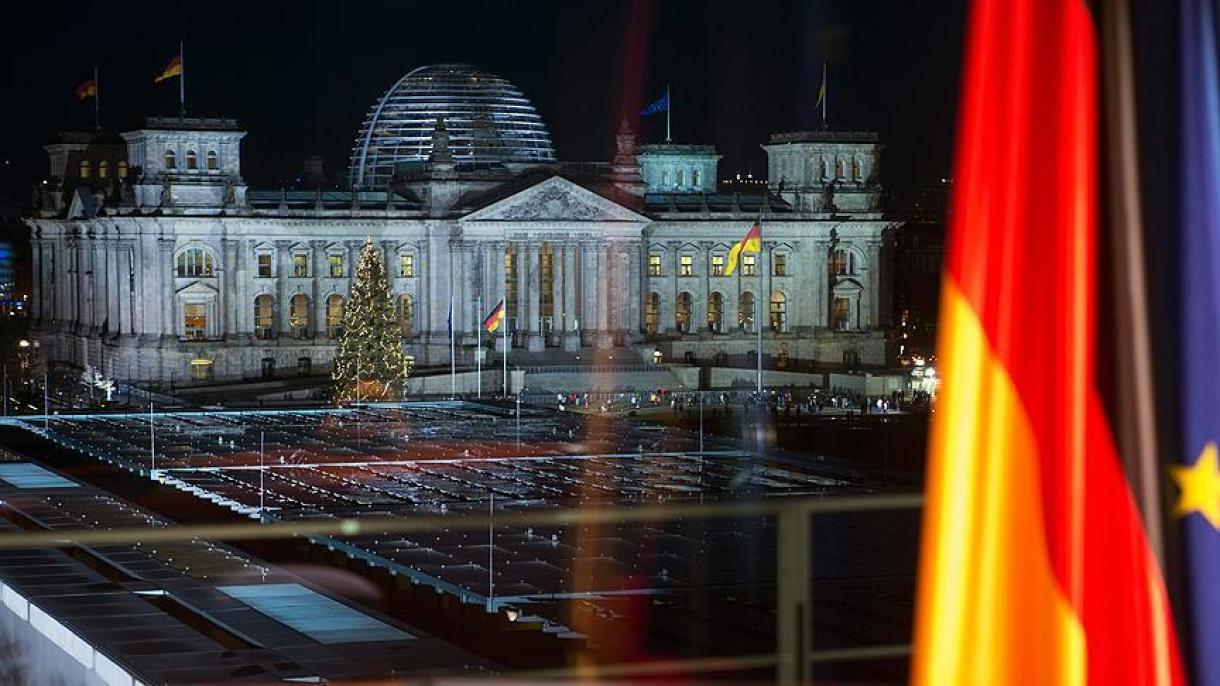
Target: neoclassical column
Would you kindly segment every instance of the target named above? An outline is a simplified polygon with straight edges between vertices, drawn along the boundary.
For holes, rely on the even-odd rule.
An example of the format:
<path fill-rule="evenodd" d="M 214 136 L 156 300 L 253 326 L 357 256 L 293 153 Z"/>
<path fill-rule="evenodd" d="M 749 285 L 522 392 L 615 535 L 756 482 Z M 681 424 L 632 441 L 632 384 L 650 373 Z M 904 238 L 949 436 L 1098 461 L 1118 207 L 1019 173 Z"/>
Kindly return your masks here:
<path fill-rule="evenodd" d="M 108 335 L 114 337 L 122 334 L 121 319 L 121 307 L 122 303 L 121 282 L 127 276 L 121 273 L 121 241 L 117 227 L 106 240 L 107 261 L 107 307 Z"/>
<path fill-rule="evenodd" d="M 637 242 L 633 242 L 627 250 L 628 260 L 627 276 L 629 280 L 628 290 L 629 298 L 625 314 L 626 322 L 621 326 L 628 334 L 629 340 L 637 340 L 642 326 L 641 308 L 643 295 L 642 290 L 641 245 Z"/>
<path fill-rule="evenodd" d="M 82 286 L 80 316 L 80 330 L 83 336 L 88 336 L 91 332 L 94 324 L 93 315 L 93 300 L 95 295 L 93 285 L 93 226 L 82 228 L 82 237 L 79 245 L 80 279 Z"/>
<path fill-rule="evenodd" d="M 814 285 L 813 292 L 814 296 L 812 306 L 811 325 L 816 328 L 824 328 L 829 326 L 829 316 L 831 300 L 830 289 L 829 261 L 830 245 L 828 240 L 816 240 L 813 244 L 812 276 Z"/>
<path fill-rule="evenodd" d="M 43 270 L 41 229 L 35 226 L 31 231 L 30 247 L 31 251 L 31 266 L 34 283 L 36 287 L 32 289 L 30 308 L 33 326 L 37 328 L 41 327 L 44 317 L 44 308 L 46 300 Z"/>
<path fill-rule="evenodd" d="M 577 300 L 577 282 L 579 275 L 577 268 L 577 244 L 572 241 L 565 241 L 563 245 L 563 289 L 562 344 L 565 351 L 574 352 L 580 349 L 580 332 L 577 327 L 580 320 L 580 310 Z"/>
<path fill-rule="evenodd" d="M 312 311 L 311 332 L 313 339 L 325 338 L 325 301 L 329 294 L 329 290 L 325 288 L 326 268 L 325 258 L 328 241 L 324 240 L 311 240 L 309 243 L 311 251 L 310 258 L 311 305 Z"/>
<path fill-rule="evenodd" d="M 219 304 L 223 318 L 223 330 L 221 334 L 226 340 L 232 340 L 237 332 L 237 309 L 239 302 L 236 295 L 237 265 L 239 242 L 232 238 L 224 238 L 222 242 L 223 251 L 220 276 L 221 290 Z"/>
<path fill-rule="evenodd" d="M 598 307 L 597 303 L 598 291 L 598 247 L 596 241 L 586 240 L 580 242 L 580 322 L 582 345 L 592 346 L 598 329 Z"/>
<path fill-rule="evenodd" d="M 490 303 L 484 309 L 488 312 L 498 303 L 503 300 L 507 309 L 506 276 L 506 255 L 510 244 L 505 241 L 496 241 L 489 246 L 491 253 L 491 261 L 490 265 L 493 275 L 490 286 L 492 295 Z M 497 331 L 498 335 L 495 340 L 495 350 L 502 353 L 506 342 L 504 331 Z M 508 324 L 507 320 L 500 325 L 507 330 Z"/>
<path fill-rule="evenodd" d="M 541 282 L 540 255 L 539 244 L 535 242 L 529 242 L 526 247 L 527 257 L 526 261 L 529 266 L 529 276 L 526 282 L 527 286 L 528 304 L 527 337 L 526 346 L 529 351 L 542 351 L 545 347 L 545 342 L 542 337 L 540 315 L 540 300 Z"/>
<path fill-rule="evenodd" d="M 552 326 L 550 340 L 545 341 L 547 345 L 562 345 L 564 332 L 563 316 L 564 312 L 564 296 L 563 280 L 564 252 L 562 243 L 551 241 L 550 245 L 551 251 L 551 282 L 550 286 L 552 307 Z M 541 251 L 540 253 L 540 274 L 541 272 Z"/>
<path fill-rule="evenodd" d="M 882 273 L 881 262 L 881 241 L 873 239 L 867 242 L 868 267 L 868 292 L 866 296 L 870 315 L 864 320 L 867 328 L 881 327 L 885 319 L 880 309 L 881 300 L 880 295 Z"/>
<path fill-rule="evenodd" d="M 692 332 L 699 333 L 710 330 L 710 325 L 707 315 L 712 291 L 710 255 L 711 256 L 712 241 L 700 241 L 698 245 L 700 250 L 696 259 L 699 265 L 698 269 L 702 271 L 702 298 L 695 300 L 692 304 L 693 313 Z M 723 304 L 722 306 L 722 318 L 723 316 Z"/>
<path fill-rule="evenodd" d="M 93 259 L 92 266 L 93 310 L 93 333 L 99 336 L 107 315 L 108 286 L 109 282 L 106 260 L 106 229 L 105 225 L 99 225 L 92 238 L 92 247 Z"/>
<path fill-rule="evenodd" d="M 290 332 L 289 319 L 290 312 L 289 301 L 292 294 L 289 290 L 289 279 L 292 272 L 291 261 L 291 240 L 281 239 L 274 242 L 276 250 L 276 267 L 275 271 L 276 289 L 276 298 L 274 316 L 277 337 L 288 337 Z"/>
<path fill-rule="evenodd" d="M 134 250 L 134 241 L 130 239 L 123 239 L 118 242 L 119 302 L 119 310 L 120 334 L 129 335 L 134 333 L 132 313 L 133 308 L 132 297 L 132 262 Z"/>
<path fill-rule="evenodd" d="M 613 277 L 611 244 L 607 241 L 603 241 L 598 245 L 597 254 L 597 280 L 596 284 L 597 304 L 597 330 L 595 343 L 597 347 L 603 349 L 612 347 L 613 343 L 610 320 L 610 309 L 614 302 L 612 295 L 614 288 Z"/>
<path fill-rule="evenodd" d="M 162 236 L 157 239 L 157 259 L 158 263 L 156 272 L 159 276 L 160 283 L 161 317 L 157 328 L 159 336 L 166 337 L 175 337 L 177 327 L 175 314 L 176 286 L 173 258 L 176 240 L 172 237 Z M 223 300 L 218 300 L 218 307 L 223 308 L 225 304 Z"/>
<path fill-rule="evenodd" d="M 453 310 L 453 327 L 456 345 L 461 346 L 467 318 L 466 314 L 468 306 L 466 264 L 466 245 L 462 240 L 450 239 L 450 255 L 449 286 L 447 296 L 451 298 Z"/>

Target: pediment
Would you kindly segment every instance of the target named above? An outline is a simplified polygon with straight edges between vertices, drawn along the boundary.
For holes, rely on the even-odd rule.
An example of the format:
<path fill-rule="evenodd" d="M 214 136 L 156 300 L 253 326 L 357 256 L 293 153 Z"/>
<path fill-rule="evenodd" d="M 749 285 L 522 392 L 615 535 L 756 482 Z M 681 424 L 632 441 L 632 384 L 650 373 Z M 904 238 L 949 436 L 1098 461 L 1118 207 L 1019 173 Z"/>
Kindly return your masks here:
<path fill-rule="evenodd" d="M 179 297 L 196 298 L 211 298 L 218 296 L 218 290 L 211 285 L 200 281 L 196 281 L 176 291 Z"/>
<path fill-rule="evenodd" d="M 468 222 L 487 221 L 514 222 L 551 221 L 623 222 L 646 223 L 649 219 L 559 176 L 553 176 L 541 182 L 474 212 L 463 219 Z"/>

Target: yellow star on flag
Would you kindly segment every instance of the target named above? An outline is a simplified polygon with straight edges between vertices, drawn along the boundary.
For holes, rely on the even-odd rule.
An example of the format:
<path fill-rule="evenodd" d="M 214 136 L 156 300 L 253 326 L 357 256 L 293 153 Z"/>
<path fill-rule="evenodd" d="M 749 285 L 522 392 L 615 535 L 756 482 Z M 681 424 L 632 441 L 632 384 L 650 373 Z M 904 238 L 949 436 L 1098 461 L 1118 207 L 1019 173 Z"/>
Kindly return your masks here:
<path fill-rule="evenodd" d="M 1183 517 L 1193 512 L 1199 512 L 1215 529 L 1220 529 L 1220 466 L 1218 466 L 1218 451 L 1215 442 L 1208 442 L 1192 466 L 1170 466 L 1170 475 L 1179 486 L 1180 494 L 1174 509 L 1174 514 Z"/>

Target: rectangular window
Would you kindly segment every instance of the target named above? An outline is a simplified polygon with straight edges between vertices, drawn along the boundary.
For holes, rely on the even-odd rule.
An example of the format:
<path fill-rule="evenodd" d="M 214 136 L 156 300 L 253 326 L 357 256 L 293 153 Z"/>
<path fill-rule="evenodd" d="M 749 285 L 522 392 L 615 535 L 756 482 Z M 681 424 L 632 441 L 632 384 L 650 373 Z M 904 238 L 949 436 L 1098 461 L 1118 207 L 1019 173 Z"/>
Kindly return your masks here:
<path fill-rule="evenodd" d="M 711 270 L 712 276 L 723 276 L 725 267 L 725 256 L 717 254 L 711 256 Z"/>
<path fill-rule="evenodd" d="M 831 327 L 834 330 L 841 331 L 849 329 L 850 325 L 850 299 L 842 297 L 835 297 L 833 305 Z"/>
<path fill-rule="evenodd" d="M 648 272 L 649 276 L 662 276 L 661 257 L 659 254 L 649 254 L 648 259 Z"/>
<path fill-rule="evenodd" d="M 329 272 L 330 277 L 337 278 L 344 276 L 343 257 L 341 254 L 332 254 L 328 256 Z"/>
<path fill-rule="evenodd" d="M 773 264 L 773 276 L 786 276 L 786 255 L 782 254 L 773 254 L 772 258 Z"/>
<path fill-rule="evenodd" d="M 183 314 L 185 337 L 191 340 L 204 340 L 206 333 L 206 312 L 205 305 L 201 303 L 188 303 L 184 305 Z"/>
<path fill-rule="evenodd" d="M 679 272 L 681 276 L 693 276 L 693 257 L 688 255 L 682 255 L 680 258 L 680 267 Z"/>
<path fill-rule="evenodd" d="M 273 276 L 272 267 L 272 254 L 264 252 L 257 255 L 257 274 L 259 278 L 270 278 Z"/>
<path fill-rule="evenodd" d="M 297 253 L 292 256 L 293 266 L 293 273 L 294 277 L 308 277 L 308 255 L 304 253 Z"/>
<path fill-rule="evenodd" d="M 746 254 L 742 256 L 742 272 L 743 276 L 756 276 L 756 255 L 752 254 Z"/>
<path fill-rule="evenodd" d="M 399 276 L 410 278 L 415 276 L 414 261 L 414 256 L 410 254 L 399 254 Z"/>

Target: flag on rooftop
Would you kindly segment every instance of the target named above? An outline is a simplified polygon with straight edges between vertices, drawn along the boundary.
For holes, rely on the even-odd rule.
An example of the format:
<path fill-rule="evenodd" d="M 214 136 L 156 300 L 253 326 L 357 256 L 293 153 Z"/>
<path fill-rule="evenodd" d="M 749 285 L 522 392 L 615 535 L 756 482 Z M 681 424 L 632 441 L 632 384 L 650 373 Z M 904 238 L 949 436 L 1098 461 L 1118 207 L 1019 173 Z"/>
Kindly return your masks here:
<path fill-rule="evenodd" d="M 80 100 L 84 100 L 90 97 L 96 97 L 98 93 L 97 79 L 90 79 L 79 84 L 75 89 L 75 96 Z"/>
<path fill-rule="evenodd" d="M 182 73 L 182 57 L 180 52 L 171 59 L 154 79 L 154 83 L 159 83 L 170 78 L 176 77 L 180 77 Z"/>
<path fill-rule="evenodd" d="M 670 106 L 670 99 L 668 87 L 666 92 L 658 99 L 638 112 L 642 116 L 647 116 L 663 112 L 668 111 Z"/>

